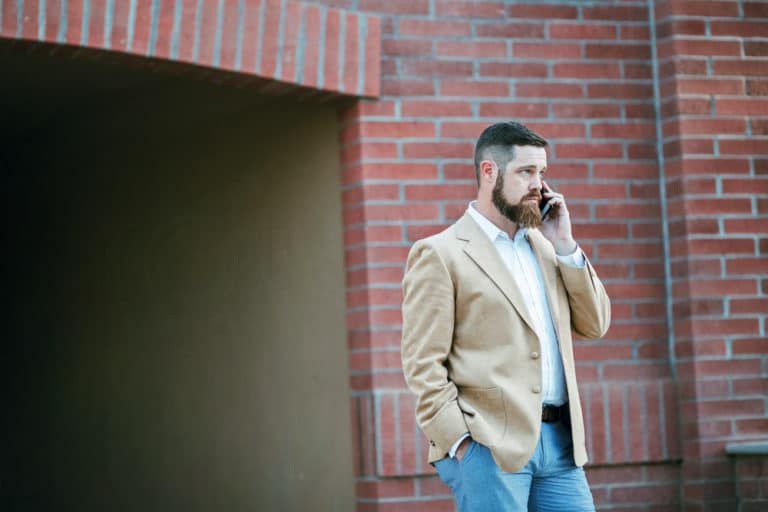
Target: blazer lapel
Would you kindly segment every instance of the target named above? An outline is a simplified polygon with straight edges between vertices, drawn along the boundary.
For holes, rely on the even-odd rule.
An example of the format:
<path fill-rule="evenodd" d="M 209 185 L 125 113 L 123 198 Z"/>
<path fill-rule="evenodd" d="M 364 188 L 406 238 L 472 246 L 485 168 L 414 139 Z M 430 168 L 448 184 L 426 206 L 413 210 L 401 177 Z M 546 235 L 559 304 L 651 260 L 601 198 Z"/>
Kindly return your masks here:
<path fill-rule="evenodd" d="M 538 230 L 531 229 L 529 232 L 529 241 L 537 259 L 544 283 L 551 316 L 558 340 L 561 340 L 560 331 L 560 327 L 556 319 L 560 319 L 557 291 L 556 261 L 554 261 L 555 256 L 553 252 L 547 248 L 548 243 Z"/>
<path fill-rule="evenodd" d="M 493 244 L 469 214 L 465 214 L 456 224 L 456 233 L 458 238 L 467 242 L 464 246 L 463 250 L 483 271 L 504 295 L 532 331 L 536 332 L 533 322 L 523 297 L 511 274 L 502 260 Z"/>

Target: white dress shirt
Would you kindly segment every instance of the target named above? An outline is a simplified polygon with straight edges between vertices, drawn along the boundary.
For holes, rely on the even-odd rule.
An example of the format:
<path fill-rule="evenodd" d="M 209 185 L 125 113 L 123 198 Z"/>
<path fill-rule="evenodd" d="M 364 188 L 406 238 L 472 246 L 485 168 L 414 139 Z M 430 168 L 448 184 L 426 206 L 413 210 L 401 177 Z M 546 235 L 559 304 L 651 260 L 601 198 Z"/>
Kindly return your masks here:
<path fill-rule="evenodd" d="M 568 400 L 563 366 L 559 350 L 557 337 L 546 294 L 544 281 L 535 255 L 527 237 L 527 228 L 520 228 L 512 239 L 505 233 L 477 210 L 474 201 L 469 206 L 467 212 L 478 224 L 491 241 L 499 254 L 520 290 L 534 324 L 535 331 L 540 341 L 542 369 L 542 398 L 543 404 L 559 406 L 565 404 Z M 565 256 L 558 256 L 559 261 L 564 264 L 580 267 L 585 265 L 584 253 L 577 247 L 572 254 Z M 454 457 L 459 444 L 470 434 L 466 433 L 450 448 L 449 455 Z"/>

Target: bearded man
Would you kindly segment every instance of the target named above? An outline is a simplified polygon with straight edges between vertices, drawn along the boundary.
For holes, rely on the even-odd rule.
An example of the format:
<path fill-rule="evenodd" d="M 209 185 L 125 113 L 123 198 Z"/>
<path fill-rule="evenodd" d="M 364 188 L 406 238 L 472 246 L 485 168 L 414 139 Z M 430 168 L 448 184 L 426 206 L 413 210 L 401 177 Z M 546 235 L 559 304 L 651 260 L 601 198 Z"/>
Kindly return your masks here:
<path fill-rule="evenodd" d="M 544 180 L 547 169 L 546 140 L 518 122 L 504 122 L 487 127 L 476 142 L 474 163 L 479 192 L 463 216 L 445 231 L 415 243 L 409 254 L 404 279 L 402 358 L 405 378 L 416 399 L 416 417 L 429 442 L 429 459 L 444 482 L 450 486 L 460 512 L 565 511 L 594 511 L 593 499 L 582 467 L 587 460 L 584 425 L 575 371 L 571 330 L 586 338 L 602 338 L 610 324 L 610 301 L 598 276 L 573 237 L 569 212 L 564 197 L 548 189 Z M 543 219 L 538 205 L 543 198 L 551 207 Z"/>

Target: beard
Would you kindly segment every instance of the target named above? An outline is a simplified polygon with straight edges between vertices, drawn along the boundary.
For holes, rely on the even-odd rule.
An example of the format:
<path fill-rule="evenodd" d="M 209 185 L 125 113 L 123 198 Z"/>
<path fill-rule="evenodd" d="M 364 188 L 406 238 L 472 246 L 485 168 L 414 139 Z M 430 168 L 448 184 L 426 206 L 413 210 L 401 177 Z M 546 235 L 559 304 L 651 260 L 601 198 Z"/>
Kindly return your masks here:
<path fill-rule="evenodd" d="M 522 198 L 518 204 L 514 205 L 508 202 L 504 196 L 503 192 L 504 186 L 504 180 L 503 173 L 500 171 L 492 192 L 492 201 L 494 205 L 502 215 L 511 221 L 522 227 L 529 228 L 539 228 L 542 224 L 542 219 L 540 210 L 538 205 L 542 195 L 538 192 L 532 192 Z M 528 202 L 529 199 L 535 199 L 537 202 Z"/>

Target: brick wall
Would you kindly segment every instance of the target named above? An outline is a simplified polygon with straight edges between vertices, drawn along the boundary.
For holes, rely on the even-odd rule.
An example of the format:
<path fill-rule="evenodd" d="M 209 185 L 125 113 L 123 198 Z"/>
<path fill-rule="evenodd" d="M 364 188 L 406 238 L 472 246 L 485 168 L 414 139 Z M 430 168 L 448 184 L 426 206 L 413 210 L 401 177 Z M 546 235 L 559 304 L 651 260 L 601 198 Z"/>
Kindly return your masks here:
<path fill-rule="evenodd" d="M 550 140 L 550 182 L 568 197 L 578 240 L 601 274 L 613 301 L 613 325 L 604 340 L 575 342 L 592 465 L 587 469 L 599 509 L 612 511 L 733 510 L 737 493 L 724 444 L 765 438 L 768 433 L 766 409 L 768 280 L 768 3 L 743 0 L 522 0 L 351 0 L 138 1 L 132 16 L 124 2 L 0 0 L 0 37 L 62 43 L 163 58 L 271 80 L 269 90 L 279 93 L 296 86 L 305 97 L 320 89 L 335 95 L 381 96 L 352 105 L 340 112 L 350 380 L 358 503 L 360 511 L 448 511 L 454 508 L 449 493 L 426 462 L 426 443 L 413 418 L 413 398 L 405 386 L 400 365 L 400 284 L 407 250 L 414 241 L 443 229 L 460 216 L 476 192 L 471 160 L 474 141 L 485 125 L 514 118 L 534 127 Z"/>
<path fill-rule="evenodd" d="M 413 420 L 413 399 L 404 386 L 399 360 L 401 279 L 405 256 L 413 241 L 443 229 L 461 215 L 475 192 L 471 157 L 474 140 L 488 123 L 515 118 L 535 128 L 550 140 L 550 181 L 569 198 L 577 238 L 598 269 L 613 299 L 614 324 L 604 340 L 575 344 L 588 429 L 589 473 L 598 509 L 627 511 L 726 510 L 735 495 L 723 449 L 725 441 L 766 435 L 765 278 L 766 147 L 762 138 L 768 114 L 764 66 L 765 44 L 754 38 L 768 35 L 763 5 L 747 2 L 617 2 L 399 1 L 353 0 L 332 3 L 382 16 L 382 96 L 377 102 L 361 102 L 342 113 L 343 171 L 351 368 L 360 510 L 453 510 L 448 491 L 425 462 L 426 445 Z"/>
<path fill-rule="evenodd" d="M 475 191 L 471 159 L 473 142 L 484 126 L 498 120 L 516 118 L 543 132 L 552 142 L 552 183 L 569 197 L 581 244 L 600 269 L 614 300 L 614 326 L 604 342 L 577 344 L 593 460 L 599 464 L 673 460 L 679 455 L 674 387 L 670 385 L 666 330 L 663 256 L 658 193 L 654 106 L 648 10 L 644 3 L 604 6 L 509 4 L 505 2 L 411 2 L 404 4 L 371 5 L 383 18 L 382 100 L 357 106 L 344 116 L 346 216 L 350 288 L 351 370 L 361 435 L 360 480 L 367 492 L 359 496 L 367 509 L 422 510 L 428 505 L 447 511 L 447 489 L 435 481 L 425 460 L 425 444 L 413 421 L 413 399 L 404 388 L 399 361 L 399 286 L 406 249 L 417 239 L 440 230 L 460 216 Z M 603 486 L 599 503 L 630 503 L 634 485 L 626 493 Z M 398 485 L 377 494 L 373 483 L 381 478 L 398 477 Z M 641 416 L 656 425 L 654 435 L 637 428 Z M 652 489 L 658 480 L 638 477 L 639 489 Z M 636 399 L 630 408 L 624 397 Z"/>
<path fill-rule="evenodd" d="M 764 455 L 740 455 L 735 457 L 733 462 L 734 478 L 738 500 L 738 507 L 733 509 L 737 512 L 761 512 L 768 509 L 768 456 Z"/>
<path fill-rule="evenodd" d="M 764 39 L 768 34 L 768 3 L 759 2 L 714 1 L 710 2 L 656 1 L 656 18 L 663 131 L 663 176 L 667 199 L 672 295 L 674 314 L 674 353 L 683 437 L 682 491 L 686 510 L 735 510 L 735 492 L 723 446 L 735 440 L 765 439 L 768 429 L 766 414 L 766 333 L 768 253 L 766 219 L 768 212 L 768 181 L 766 159 L 768 152 L 768 48 Z"/>

